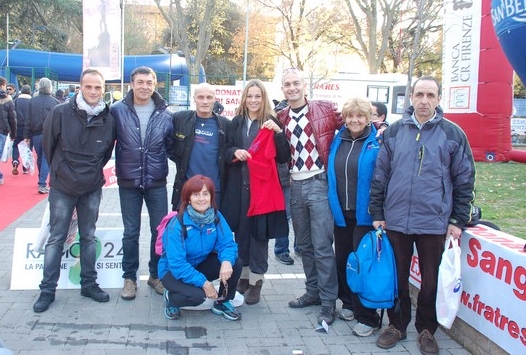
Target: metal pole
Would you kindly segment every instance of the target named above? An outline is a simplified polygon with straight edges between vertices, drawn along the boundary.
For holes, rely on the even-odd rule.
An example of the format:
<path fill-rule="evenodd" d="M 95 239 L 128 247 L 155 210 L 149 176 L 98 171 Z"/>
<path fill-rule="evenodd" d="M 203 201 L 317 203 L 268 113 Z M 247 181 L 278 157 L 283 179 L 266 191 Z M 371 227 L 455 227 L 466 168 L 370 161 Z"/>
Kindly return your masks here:
<path fill-rule="evenodd" d="M 121 94 L 124 98 L 124 32 L 125 12 L 125 0 L 122 0 L 122 4 L 121 23 Z"/>
<path fill-rule="evenodd" d="M 9 65 L 9 13 L 7 13 L 6 22 L 6 66 L 8 69 Z"/>
<path fill-rule="evenodd" d="M 244 52 L 243 73 L 243 88 L 244 88 L 246 84 L 247 70 L 247 64 L 248 48 L 248 44 L 249 24 L 249 0 L 247 0 L 246 3 L 246 20 L 245 39 Z"/>

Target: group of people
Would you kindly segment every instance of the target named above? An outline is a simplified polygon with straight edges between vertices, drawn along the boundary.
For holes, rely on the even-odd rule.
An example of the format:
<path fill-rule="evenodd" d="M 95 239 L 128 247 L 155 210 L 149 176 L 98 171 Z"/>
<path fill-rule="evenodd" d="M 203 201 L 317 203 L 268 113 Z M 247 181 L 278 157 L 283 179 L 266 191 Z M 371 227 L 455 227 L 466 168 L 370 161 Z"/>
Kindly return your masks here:
<path fill-rule="evenodd" d="M 40 194 L 49 194 L 48 182 L 49 170 L 48 161 L 45 156 L 42 146 L 42 137 L 43 123 L 52 108 L 58 105 L 61 102 L 53 96 L 52 89 L 53 89 L 52 82 L 47 78 L 40 79 L 38 85 L 38 90 L 33 94 L 29 85 L 23 85 L 18 94 L 14 84 L 6 84 L 6 78 L 0 78 L 0 103 L 3 109 L 1 115 L 6 115 L 5 119 L 0 120 L 0 125 L 5 124 L 4 122 L 9 122 L 9 129 L 10 139 L 12 143 L 12 175 L 18 175 L 20 166 L 24 174 L 28 174 L 30 170 L 26 165 L 22 165 L 18 146 L 21 141 L 25 141 L 32 152 L 34 147 L 37 157 L 36 166 L 38 173 L 37 192 Z M 3 183 L 3 174 L 0 172 L 0 183 Z M 7 128 L 2 128 L 6 132 Z"/>
<path fill-rule="evenodd" d="M 336 300 L 341 299 L 342 308 L 338 316 L 345 321 L 357 320 L 352 333 L 367 337 L 380 327 L 377 310 L 365 308 L 346 282 L 346 260 L 364 234 L 381 226 L 387 231 L 394 249 L 397 266 L 400 310 L 388 310 L 389 326 L 377 339 L 377 346 L 388 350 L 404 339 L 411 316 L 408 277 L 414 243 L 419 254 L 422 283 L 418 299 L 415 325 L 419 333 L 418 345 L 423 354 L 438 354 L 438 345 L 433 335 L 438 327 L 435 304 L 438 269 L 446 235 L 460 238 L 463 226 L 469 222 L 474 188 L 474 163 L 467 137 L 458 126 L 445 119 L 439 105 L 441 88 L 435 78 L 425 76 L 416 80 L 411 91 L 411 104 L 401 120 L 388 125 L 384 121 L 388 110 L 363 98 L 350 98 L 338 113 L 333 103 L 306 99 L 306 83 L 301 71 L 295 68 L 286 69 L 282 76 L 282 89 L 287 104 L 275 111 L 261 80 L 250 80 L 244 89 L 236 116 L 230 120 L 214 112 L 215 88 L 207 82 L 197 85 L 194 92 L 195 109 L 171 114 L 166 103 L 155 90 L 157 82 L 155 72 L 147 67 L 138 67 L 131 74 L 131 89 L 124 99 L 108 107 L 102 99 L 104 79 L 98 71 L 89 68 L 82 73 L 79 92 L 68 102 L 53 108 L 43 125 L 43 151 L 50 164 L 50 237 L 46 247 L 40 297 L 34 305 L 35 312 L 44 312 L 54 300 L 60 269 L 60 259 L 73 209 L 77 208 L 81 250 L 81 294 L 100 302 L 109 301 L 109 295 L 96 284 L 94 232 L 104 179 L 102 169 L 115 147 L 116 171 L 124 230 L 122 263 L 124 284 L 120 296 L 127 301 L 136 298 L 139 261 L 140 214 L 144 200 L 148 211 L 151 236 L 148 285 L 164 297 L 166 318 L 178 319 L 181 307 L 200 305 L 207 297 L 214 300 L 212 311 L 230 320 L 239 320 L 241 315 L 231 302 L 237 291 L 244 294 L 246 304 L 258 304 L 268 266 L 268 239 L 288 238 L 288 205 L 295 237 L 294 248 L 301 257 L 306 278 L 304 294 L 289 302 L 289 308 L 300 308 L 321 305 L 317 323 L 332 324 L 336 317 Z M 163 253 L 159 256 L 154 252 L 158 226 L 168 209 L 167 177 L 169 159 L 173 160 L 177 168 L 171 203 L 178 216 L 171 219 L 162 235 Z M 287 166 L 288 187 L 280 182 L 279 166 Z M 220 279 L 218 290 L 212 283 Z"/>

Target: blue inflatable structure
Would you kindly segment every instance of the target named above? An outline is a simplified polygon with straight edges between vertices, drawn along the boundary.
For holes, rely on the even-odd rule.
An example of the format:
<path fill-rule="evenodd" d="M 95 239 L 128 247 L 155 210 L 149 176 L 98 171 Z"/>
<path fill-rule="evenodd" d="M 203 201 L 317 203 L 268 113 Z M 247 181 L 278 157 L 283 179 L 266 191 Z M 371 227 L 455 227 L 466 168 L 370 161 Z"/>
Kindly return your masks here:
<path fill-rule="evenodd" d="M 35 78 L 45 77 L 47 72 L 51 71 L 58 76 L 57 80 L 61 82 L 78 82 L 83 68 L 83 58 L 82 54 L 61 53 L 22 49 L 13 49 L 8 52 L 9 58 L 9 66 L 11 74 L 27 75 L 28 70 L 33 73 Z M 190 73 L 184 57 L 180 57 L 175 54 L 171 54 L 171 60 L 169 54 L 161 54 L 157 55 L 129 55 L 124 57 L 124 82 L 129 82 L 130 74 L 133 69 L 140 66 L 147 66 L 153 69 L 157 73 L 171 74 L 171 81 L 180 80 L 180 86 L 188 86 L 190 83 Z M 5 49 L 0 50 L 0 75 L 5 75 L 5 69 L 7 62 L 7 54 Z M 199 82 L 205 81 L 205 77 L 204 68 L 200 67 Z M 158 74 L 160 82 L 165 80 Z M 121 82 L 119 80 L 107 82 Z"/>

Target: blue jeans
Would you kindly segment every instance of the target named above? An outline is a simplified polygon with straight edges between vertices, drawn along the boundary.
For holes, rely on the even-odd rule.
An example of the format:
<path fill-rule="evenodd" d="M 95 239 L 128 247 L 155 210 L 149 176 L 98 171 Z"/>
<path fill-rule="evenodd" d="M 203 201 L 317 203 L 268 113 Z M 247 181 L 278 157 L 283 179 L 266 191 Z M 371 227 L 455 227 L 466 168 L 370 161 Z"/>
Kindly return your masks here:
<path fill-rule="evenodd" d="M 168 211 L 167 189 L 165 185 L 161 187 L 148 189 L 134 188 L 127 188 L 119 187 L 119 191 L 121 210 L 124 229 L 122 242 L 123 246 L 123 253 L 122 266 L 124 279 L 129 279 L 136 280 L 139 266 L 139 240 L 141 225 L 141 213 L 144 199 L 148 211 L 151 235 L 150 242 L 150 250 L 149 271 L 151 277 L 158 278 L 158 262 L 160 257 L 155 252 L 155 244 L 157 236 L 157 227 Z"/>
<path fill-rule="evenodd" d="M 7 137 L 7 135 L 1 134 L 0 135 L 0 157 L 2 156 L 5 144 Z M 3 177 L 3 175 L 0 171 L 0 177 Z"/>
<path fill-rule="evenodd" d="M 36 135 L 32 136 L 32 140 L 37 156 L 37 165 L 39 174 L 38 175 L 38 186 L 43 187 L 47 186 L 47 180 L 49 173 L 49 167 L 42 148 L 42 135 Z"/>
<path fill-rule="evenodd" d="M 277 255 L 289 254 L 290 253 L 289 248 L 289 236 L 282 236 L 284 237 L 279 237 L 275 238 L 274 254 Z M 283 186 L 283 190 L 285 201 L 286 211 L 287 215 L 287 219 L 290 219 L 290 186 L 285 186 L 284 188 Z"/>
<path fill-rule="evenodd" d="M 306 278 L 306 293 L 312 297 L 320 297 L 323 306 L 329 306 L 334 307 L 338 294 L 338 286 L 335 256 L 333 248 L 333 219 L 328 200 L 328 188 L 327 179 L 319 177 L 296 181 L 292 179 L 291 186 L 291 192 L 290 205 L 292 222 L 298 249 L 301 254 L 303 267 Z"/>
<path fill-rule="evenodd" d="M 60 266 L 66 240 L 74 208 L 77 208 L 78 224 L 78 230 L 80 237 L 80 260 L 81 270 L 80 275 L 81 279 L 80 283 L 82 288 L 88 287 L 96 283 L 97 276 L 97 272 L 95 268 L 96 256 L 96 242 L 95 233 L 102 193 L 102 189 L 100 188 L 92 192 L 79 196 L 70 195 L 60 192 L 55 189 L 51 189 L 49 195 L 50 219 L 50 236 L 45 248 L 43 278 L 40 286 L 41 292 L 51 293 L 55 293 L 60 274 Z"/>

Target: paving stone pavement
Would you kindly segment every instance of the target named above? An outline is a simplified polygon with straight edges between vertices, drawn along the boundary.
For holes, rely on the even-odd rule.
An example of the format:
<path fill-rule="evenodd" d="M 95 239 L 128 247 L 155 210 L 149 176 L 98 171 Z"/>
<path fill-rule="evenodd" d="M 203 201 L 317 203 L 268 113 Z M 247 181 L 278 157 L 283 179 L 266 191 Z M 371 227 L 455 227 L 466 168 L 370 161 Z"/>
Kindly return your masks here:
<path fill-rule="evenodd" d="M 298 309 L 288 308 L 288 302 L 304 293 L 304 277 L 300 258 L 292 253 L 295 262 L 292 266 L 280 264 L 273 256 L 273 240 L 269 244 L 269 268 L 263 288 L 261 301 L 255 305 L 244 305 L 239 308 L 243 316 L 240 322 L 229 321 L 208 311 L 194 311 L 182 310 L 182 318 L 175 321 L 166 320 L 163 313 L 164 300 L 145 284 L 148 276 L 149 232 L 147 214 L 144 208 L 141 221 L 140 262 L 140 283 L 137 298 L 131 301 L 122 300 L 119 295 L 120 289 L 107 289 L 111 300 L 107 303 L 98 303 L 81 296 L 79 290 L 57 290 L 56 299 L 48 311 L 38 314 L 33 312 L 32 307 L 39 294 L 38 290 L 10 291 L 13 242 L 16 228 L 38 228 L 47 202 L 42 201 L 0 232 L 0 344 L 17 355 L 70 355 L 155 355 L 161 354 L 184 355 L 213 354 L 229 355 L 244 354 L 279 355 L 302 354 L 306 355 L 385 354 L 395 355 L 408 354 L 420 354 L 416 344 L 417 335 L 413 323 L 409 325 L 407 340 L 402 341 L 390 350 L 383 350 L 375 346 L 376 339 L 381 331 L 375 331 L 371 337 L 362 338 L 352 335 L 352 328 L 357 321 L 336 320 L 326 333 L 316 332 L 317 323 L 316 319 L 321 306 Z M 117 188 L 105 188 L 103 193 L 98 228 L 122 227 Z M 440 329 L 435 334 L 440 347 L 440 355 L 463 355 L 469 353 Z M 290 242 L 292 247 L 293 235 L 291 230 Z M 384 317 L 384 329 L 388 320 Z"/>

